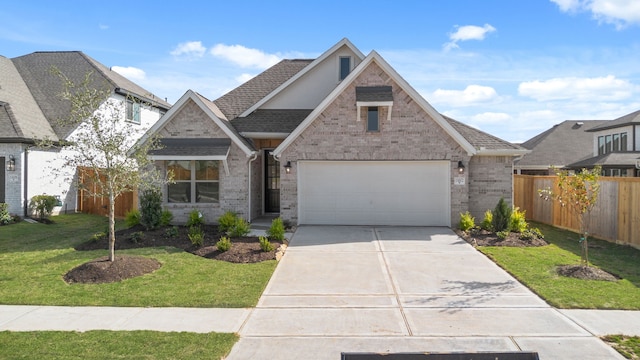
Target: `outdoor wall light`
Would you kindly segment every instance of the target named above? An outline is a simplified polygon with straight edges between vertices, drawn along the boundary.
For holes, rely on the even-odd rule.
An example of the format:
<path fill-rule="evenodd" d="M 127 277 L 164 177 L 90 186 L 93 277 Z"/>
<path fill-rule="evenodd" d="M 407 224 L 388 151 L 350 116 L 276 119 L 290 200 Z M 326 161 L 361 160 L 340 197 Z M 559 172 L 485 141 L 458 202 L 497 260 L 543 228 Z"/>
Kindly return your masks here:
<path fill-rule="evenodd" d="M 464 174 L 465 168 L 462 161 L 458 161 L 458 170 L 459 174 Z"/>
<path fill-rule="evenodd" d="M 288 162 L 284 165 L 285 171 L 288 175 L 291 171 L 291 163 L 290 161 L 286 161 Z"/>
<path fill-rule="evenodd" d="M 7 171 L 15 171 L 16 161 L 15 163 L 15 158 L 13 155 L 9 155 L 9 160 L 6 165 Z"/>

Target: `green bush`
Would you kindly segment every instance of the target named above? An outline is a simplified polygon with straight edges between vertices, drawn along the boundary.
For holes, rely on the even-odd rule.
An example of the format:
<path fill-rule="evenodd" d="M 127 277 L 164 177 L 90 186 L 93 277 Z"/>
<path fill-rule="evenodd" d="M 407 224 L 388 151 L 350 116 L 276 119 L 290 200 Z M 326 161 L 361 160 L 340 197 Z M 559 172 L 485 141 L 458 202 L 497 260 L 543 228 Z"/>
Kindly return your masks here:
<path fill-rule="evenodd" d="M 521 233 L 525 232 L 527 230 L 528 226 L 525 215 L 525 211 L 519 211 L 519 208 L 515 207 L 512 212 L 510 219 L 510 230 L 514 232 Z"/>
<path fill-rule="evenodd" d="M 133 243 L 137 244 L 142 240 L 144 236 L 144 232 L 141 231 L 137 231 L 132 233 L 130 238 Z"/>
<path fill-rule="evenodd" d="M 141 214 L 139 210 L 137 209 L 133 209 L 125 213 L 125 224 L 128 228 L 140 224 L 141 218 Z"/>
<path fill-rule="evenodd" d="M 259 239 L 260 247 L 263 252 L 269 252 L 275 249 L 273 245 L 266 237 L 262 236 L 260 236 Z"/>
<path fill-rule="evenodd" d="M 486 210 L 484 214 L 484 218 L 480 225 L 480 228 L 487 231 L 493 231 L 493 224 L 492 226 L 493 218 L 493 214 L 491 210 Z"/>
<path fill-rule="evenodd" d="M 163 209 L 165 210 L 162 210 L 160 218 L 160 223 L 159 225 L 165 227 L 163 226 L 168 226 L 170 225 L 172 220 L 173 220 L 173 215 L 171 211 L 167 209 Z"/>
<path fill-rule="evenodd" d="M 140 199 L 140 210 L 141 214 L 140 223 L 147 229 L 155 229 L 160 226 L 160 223 L 162 211 L 162 195 L 160 191 L 156 189 L 150 189 L 144 191 Z"/>
<path fill-rule="evenodd" d="M 165 236 L 170 238 L 177 237 L 179 232 L 178 228 L 177 226 L 173 226 L 168 228 L 165 230 Z"/>
<path fill-rule="evenodd" d="M 198 210 L 197 209 L 193 209 L 190 213 L 186 225 L 187 227 L 200 226 L 204 225 L 205 223 L 204 217 L 202 213 Z"/>
<path fill-rule="evenodd" d="M 460 230 L 465 231 L 467 231 L 475 227 L 475 219 L 468 211 L 460 214 L 460 219 L 459 226 Z"/>
<path fill-rule="evenodd" d="M 46 195 L 37 195 L 31 198 L 30 207 L 31 211 L 36 213 L 36 214 L 39 219 L 46 219 L 51 213 L 57 202 L 56 197 L 51 195 Z"/>
<path fill-rule="evenodd" d="M 235 223 L 237 219 L 237 214 L 234 212 L 230 211 L 226 211 L 223 215 L 219 217 L 218 221 L 219 229 L 220 232 L 226 233 L 232 228 Z"/>
<path fill-rule="evenodd" d="M 544 239 L 544 236 L 541 231 L 537 228 L 530 228 L 532 229 L 527 229 L 523 232 L 520 234 L 519 238 L 523 240 Z"/>
<path fill-rule="evenodd" d="M 285 234 L 285 230 L 283 222 L 281 218 L 277 217 L 277 218 L 273 219 L 270 227 L 266 232 L 266 234 L 270 239 L 278 241 L 283 241 L 284 239 Z"/>
<path fill-rule="evenodd" d="M 90 237 L 90 242 L 95 242 L 99 241 L 107 236 L 107 232 L 99 232 L 94 234 L 93 234 L 91 238 Z"/>
<path fill-rule="evenodd" d="M 250 225 L 244 218 L 238 217 L 231 228 L 230 230 L 229 228 L 228 235 L 231 237 L 241 237 L 245 236 L 249 234 L 251 230 Z"/>
<path fill-rule="evenodd" d="M 500 231 L 496 233 L 497 237 L 501 240 L 503 240 L 507 238 L 507 237 L 510 233 L 511 232 L 506 230 L 504 231 Z"/>
<path fill-rule="evenodd" d="M 188 237 L 191 242 L 194 246 L 202 246 L 204 242 L 204 232 L 201 227 L 196 225 L 197 226 L 193 226 L 189 227 L 188 233 Z"/>
<path fill-rule="evenodd" d="M 12 222 L 13 222 L 13 217 L 9 214 L 8 209 L 8 204 L 6 203 L 0 203 L 0 225 L 6 225 Z"/>
<path fill-rule="evenodd" d="M 227 237 L 222 237 L 216 244 L 217 249 L 222 252 L 225 252 L 231 249 L 232 245 L 232 244 L 231 240 Z"/>
<path fill-rule="evenodd" d="M 503 231 L 509 231 L 510 220 L 511 216 L 511 208 L 504 200 L 504 198 L 501 198 L 493 211 L 493 215 L 492 224 L 494 231 L 498 232 Z"/>

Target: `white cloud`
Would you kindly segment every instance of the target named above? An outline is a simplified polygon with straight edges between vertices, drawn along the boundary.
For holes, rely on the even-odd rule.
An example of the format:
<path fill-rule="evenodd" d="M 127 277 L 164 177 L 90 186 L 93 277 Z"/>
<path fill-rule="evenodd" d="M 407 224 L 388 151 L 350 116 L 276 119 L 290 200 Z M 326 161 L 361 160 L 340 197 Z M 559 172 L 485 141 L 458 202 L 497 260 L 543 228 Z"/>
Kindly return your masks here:
<path fill-rule="evenodd" d="M 478 114 L 472 116 L 471 119 L 474 123 L 483 124 L 494 124 L 503 123 L 512 119 L 512 118 L 509 114 L 500 112 L 486 112 Z"/>
<path fill-rule="evenodd" d="M 202 45 L 201 41 L 191 41 L 189 42 L 181 43 L 169 54 L 176 56 L 183 56 L 200 58 L 205 54 L 206 48 Z"/>
<path fill-rule="evenodd" d="M 434 91 L 431 98 L 434 103 L 444 104 L 454 106 L 469 106 L 480 103 L 484 103 L 500 99 L 494 88 L 480 85 L 469 85 L 463 90 L 450 90 L 438 89 Z"/>
<path fill-rule="evenodd" d="M 473 25 L 469 25 L 457 27 L 457 31 L 453 33 L 449 34 L 450 42 L 446 43 L 444 47 L 447 50 L 459 47 L 457 43 L 461 41 L 476 40 L 484 40 L 485 36 L 489 33 L 496 31 L 494 27 L 486 23 L 483 27 Z"/>
<path fill-rule="evenodd" d="M 234 45 L 216 44 L 210 51 L 212 55 L 225 59 L 243 68 L 252 68 L 265 69 L 275 64 L 281 60 L 280 56 L 273 54 L 269 54 L 257 49 L 248 48 L 241 45 Z"/>
<path fill-rule="evenodd" d="M 555 78 L 543 81 L 537 81 L 523 82 L 518 85 L 518 95 L 530 97 L 538 101 L 559 100 L 568 100 L 566 99 L 585 101 L 616 101 L 626 99 L 632 96 L 634 90 L 634 86 L 626 80 L 618 79 L 612 75 L 604 77 L 586 78 L 571 77 L 561 78 Z"/>
<path fill-rule="evenodd" d="M 602 22 L 613 24 L 619 29 L 623 29 L 626 25 L 635 24 L 640 24 L 640 3 L 636 0 L 550 0 L 558 5 L 561 11 L 566 12 L 575 12 L 584 11 L 591 12 L 594 18 Z"/>
<path fill-rule="evenodd" d="M 132 81 L 137 81 L 144 80 L 146 76 L 145 72 L 141 69 L 133 67 L 129 67 L 113 66 L 111 69 L 116 72 L 123 76 Z"/>
<path fill-rule="evenodd" d="M 254 77 L 256 76 L 251 74 L 245 73 L 243 73 L 235 78 L 236 81 L 241 84 L 250 80 Z"/>

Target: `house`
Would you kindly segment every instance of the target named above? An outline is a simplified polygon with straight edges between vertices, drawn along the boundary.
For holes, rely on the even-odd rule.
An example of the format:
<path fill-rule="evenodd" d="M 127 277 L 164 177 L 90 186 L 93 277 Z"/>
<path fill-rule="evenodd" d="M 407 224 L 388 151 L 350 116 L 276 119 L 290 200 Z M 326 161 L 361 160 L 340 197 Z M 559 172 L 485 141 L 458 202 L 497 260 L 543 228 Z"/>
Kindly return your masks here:
<path fill-rule="evenodd" d="M 568 169 L 579 170 L 585 168 L 590 169 L 597 165 L 602 166 L 602 176 L 640 177 L 640 110 L 639 110 L 586 130 L 591 136 L 592 152 L 590 157 L 567 165 Z"/>
<path fill-rule="evenodd" d="M 27 216 L 27 204 L 33 196 L 41 194 L 53 195 L 60 198 L 59 205 L 54 211 L 75 211 L 77 193 L 73 179 L 76 169 L 67 169 L 70 177 L 53 175 L 51 169 L 62 167 L 62 158 L 65 154 L 65 148 L 41 149 L 35 146 L 36 140 L 47 138 L 57 142 L 72 139 L 75 129 L 69 126 L 60 126 L 58 120 L 69 117 L 70 105 L 59 97 L 63 87 L 61 79 L 51 71 L 53 66 L 78 85 L 90 71 L 95 84 L 106 84 L 111 90 L 110 99 L 121 101 L 126 108 L 126 120 L 140 129 L 141 133 L 154 124 L 171 105 L 81 52 L 71 51 L 67 52 L 37 52 L 11 59 L 0 56 L 0 170 L 0 201 L 8 204 L 9 213 Z"/>
<path fill-rule="evenodd" d="M 593 136 L 587 130 L 608 122 L 608 120 L 566 120 L 541 133 L 521 144 L 522 147 L 532 151 L 515 160 L 514 167 L 515 174 L 530 175 L 555 175 L 555 169 L 561 169 L 565 168 L 570 164 L 593 157 L 593 146 L 592 148 Z"/>
<path fill-rule="evenodd" d="M 457 223 L 461 212 L 469 211 L 479 217 L 486 209 L 493 208 L 501 197 L 511 201 L 513 160 L 528 150 L 477 130 L 439 113 L 375 51 L 365 55 L 347 39 L 343 39 L 315 59 L 305 60 L 298 59 L 284 60 L 213 102 L 189 89 L 140 141 L 145 141 L 151 136 L 158 136 L 165 147 L 149 153 L 158 168 L 174 174 L 174 181 L 163 188 L 164 204 L 174 215 L 175 221 L 184 222 L 191 211 L 197 209 L 213 222 L 225 211 L 233 211 L 249 220 L 267 214 L 276 213 L 291 224 L 342 224 L 450 226 Z"/>

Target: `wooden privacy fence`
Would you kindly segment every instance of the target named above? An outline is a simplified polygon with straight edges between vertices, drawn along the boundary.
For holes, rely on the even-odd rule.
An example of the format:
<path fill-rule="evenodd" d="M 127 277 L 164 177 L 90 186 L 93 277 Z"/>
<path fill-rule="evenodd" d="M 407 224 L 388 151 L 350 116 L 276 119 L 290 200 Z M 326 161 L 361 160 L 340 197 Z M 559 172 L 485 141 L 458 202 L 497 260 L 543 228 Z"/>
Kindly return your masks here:
<path fill-rule="evenodd" d="M 109 197 L 98 197 L 90 196 L 88 190 L 82 190 L 82 188 L 86 188 L 94 192 L 97 190 L 99 185 L 91 181 L 91 175 L 94 174 L 94 170 L 90 168 L 78 167 L 78 175 L 79 183 L 83 185 L 78 189 L 78 210 L 84 213 L 102 215 L 108 215 L 109 211 Z M 115 201 L 115 216 L 123 218 L 128 211 L 138 206 L 138 195 L 136 190 L 121 194 Z M 100 179 L 104 179 L 103 174 Z"/>
<path fill-rule="evenodd" d="M 610 241 L 640 248 L 640 178 L 606 177 L 600 177 L 600 191 L 597 202 L 589 217 L 589 234 Z M 557 189 L 557 176 L 550 176 L 514 175 L 514 206 L 526 211 L 527 219 L 549 224 L 558 227 L 579 231 L 579 223 L 577 218 L 570 213 L 568 207 L 562 207 L 558 201 L 541 197 L 538 190 L 550 188 Z"/>

